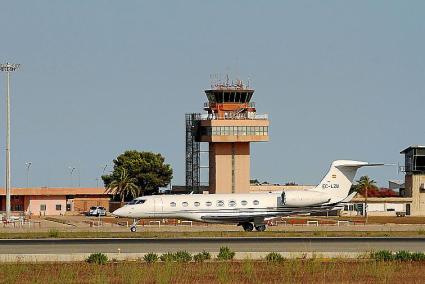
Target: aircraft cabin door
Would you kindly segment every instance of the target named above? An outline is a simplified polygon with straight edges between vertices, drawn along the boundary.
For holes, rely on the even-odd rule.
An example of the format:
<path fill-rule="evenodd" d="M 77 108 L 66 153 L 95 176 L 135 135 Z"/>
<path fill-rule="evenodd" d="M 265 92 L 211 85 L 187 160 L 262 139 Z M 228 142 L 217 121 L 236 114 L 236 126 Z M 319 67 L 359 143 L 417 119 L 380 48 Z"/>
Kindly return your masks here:
<path fill-rule="evenodd" d="M 160 214 L 162 214 L 163 210 L 163 204 L 162 199 L 161 197 L 158 197 L 154 198 L 154 217 L 155 217 Z"/>

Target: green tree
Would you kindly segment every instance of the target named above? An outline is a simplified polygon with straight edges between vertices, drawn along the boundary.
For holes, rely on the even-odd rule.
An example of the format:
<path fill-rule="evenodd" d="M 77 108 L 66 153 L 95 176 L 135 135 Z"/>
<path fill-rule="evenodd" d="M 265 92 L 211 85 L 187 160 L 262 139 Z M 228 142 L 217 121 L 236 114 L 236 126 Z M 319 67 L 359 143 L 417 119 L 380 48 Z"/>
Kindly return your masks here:
<path fill-rule="evenodd" d="M 130 177 L 126 169 L 123 168 L 118 169 L 119 175 L 111 180 L 107 186 L 106 184 L 106 191 L 115 195 L 113 196 L 119 196 L 121 202 L 124 202 L 126 196 L 130 196 L 134 198 L 140 195 L 140 189 L 137 185 L 137 179 L 133 177 Z"/>
<path fill-rule="evenodd" d="M 134 179 L 133 182 L 139 189 L 138 195 L 151 194 L 157 192 L 159 188 L 167 186 L 171 181 L 173 172 L 171 166 L 168 164 L 164 163 L 165 159 L 161 154 L 149 152 L 141 152 L 134 150 L 129 150 L 120 155 L 113 161 L 114 165 L 114 168 L 111 174 L 102 176 L 102 181 L 103 179 L 106 188 L 109 188 L 111 183 L 115 180 L 119 180 L 124 168 L 129 178 Z M 132 198 L 136 196 L 131 194 Z"/>
<path fill-rule="evenodd" d="M 371 179 L 367 176 L 362 176 L 357 182 L 357 183 L 355 186 L 355 190 L 364 196 L 365 200 L 365 214 L 366 221 L 367 223 L 368 212 L 367 214 L 367 210 L 368 202 L 367 204 L 368 195 L 368 191 L 372 189 L 377 189 L 376 182 L 372 179 Z"/>

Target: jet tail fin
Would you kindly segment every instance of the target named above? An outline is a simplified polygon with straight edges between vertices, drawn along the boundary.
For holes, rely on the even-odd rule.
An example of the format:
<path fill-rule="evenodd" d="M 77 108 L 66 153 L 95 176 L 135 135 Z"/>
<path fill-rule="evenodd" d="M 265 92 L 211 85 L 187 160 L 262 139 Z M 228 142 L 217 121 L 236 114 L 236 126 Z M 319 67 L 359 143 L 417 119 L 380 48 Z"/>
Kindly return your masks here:
<path fill-rule="evenodd" d="M 330 203 L 341 202 L 341 200 L 346 200 L 352 194 L 349 194 L 355 176 L 358 169 L 362 167 L 369 166 L 382 166 L 386 164 L 380 163 L 370 163 L 358 161 L 344 160 L 338 160 L 333 162 L 328 173 L 327 173 L 323 179 L 316 188 L 313 189 L 316 191 L 323 192 L 329 194 L 330 198 L 331 198 Z"/>

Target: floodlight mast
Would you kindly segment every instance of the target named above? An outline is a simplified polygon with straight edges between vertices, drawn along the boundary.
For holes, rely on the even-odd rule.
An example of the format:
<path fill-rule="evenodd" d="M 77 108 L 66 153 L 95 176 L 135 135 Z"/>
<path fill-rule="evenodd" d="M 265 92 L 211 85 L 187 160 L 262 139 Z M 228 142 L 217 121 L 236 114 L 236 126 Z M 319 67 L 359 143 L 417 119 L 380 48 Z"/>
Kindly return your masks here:
<path fill-rule="evenodd" d="M 20 64 L 14 64 L 7 63 L 3 64 L 0 64 L 0 71 L 6 72 L 6 98 L 7 116 L 6 121 L 7 119 L 6 130 L 6 183 L 5 187 L 6 191 L 6 219 L 9 220 L 11 212 L 11 175 L 10 168 L 11 170 L 10 153 L 10 73 L 17 70 L 20 66 Z"/>

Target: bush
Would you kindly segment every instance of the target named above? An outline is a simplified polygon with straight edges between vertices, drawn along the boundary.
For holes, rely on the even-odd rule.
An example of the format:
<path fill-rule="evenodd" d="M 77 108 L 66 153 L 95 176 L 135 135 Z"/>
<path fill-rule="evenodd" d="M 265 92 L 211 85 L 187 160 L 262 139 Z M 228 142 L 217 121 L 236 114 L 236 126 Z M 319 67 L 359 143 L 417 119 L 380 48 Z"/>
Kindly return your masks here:
<path fill-rule="evenodd" d="M 220 247 L 220 251 L 217 257 L 218 260 L 232 260 L 234 258 L 235 254 L 235 252 L 231 251 L 229 247 Z"/>
<path fill-rule="evenodd" d="M 194 261 L 198 262 L 202 262 L 206 260 L 210 260 L 211 258 L 211 256 L 209 252 L 204 251 L 202 252 L 197 254 L 193 256 Z"/>
<path fill-rule="evenodd" d="M 266 260 L 269 262 L 281 262 L 285 259 L 284 258 L 281 254 L 274 252 L 272 252 L 266 255 Z"/>
<path fill-rule="evenodd" d="M 387 261 L 394 260 L 394 256 L 392 252 L 387 250 L 380 250 L 382 251 L 378 251 L 371 254 L 371 258 L 372 258 L 379 261 Z"/>
<path fill-rule="evenodd" d="M 152 263 L 158 261 L 158 255 L 155 253 L 149 253 L 145 255 L 144 256 L 143 258 L 144 260 L 145 261 L 149 263 Z"/>
<path fill-rule="evenodd" d="M 90 255 L 86 260 L 88 263 L 101 264 L 106 264 L 108 262 L 108 258 L 105 254 L 101 253 L 94 253 Z"/>
<path fill-rule="evenodd" d="M 59 237 L 59 231 L 56 229 L 50 229 L 48 232 L 48 236 L 51 238 L 55 238 Z"/>
<path fill-rule="evenodd" d="M 421 252 L 417 252 L 415 253 L 411 253 L 411 260 L 414 261 L 425 261 L 425 254 Z"/>
<path fill-rule="evenodd" d="M 171 253 L 172 252 L 168 252 L 164 254 L 163 253 L 160 257 L 160 260 L 166 262 L 171 262 L 176 260 L 176 258 L 175 254 Z"/>
<path fill-rule="evenodd" d="M 395 260 L 402 261 L 409 261 L 413 258 L 411 258 L 411 253 L 407 251 L 399 251 L 395 254 L 394 258 Z"/>
<path fill-rule="evenodd" d="M 175 260 L 178 262 L 190 262 L 192 259 L 192 255 L 186 251 L 179 251 L 175 253 Z"/>

